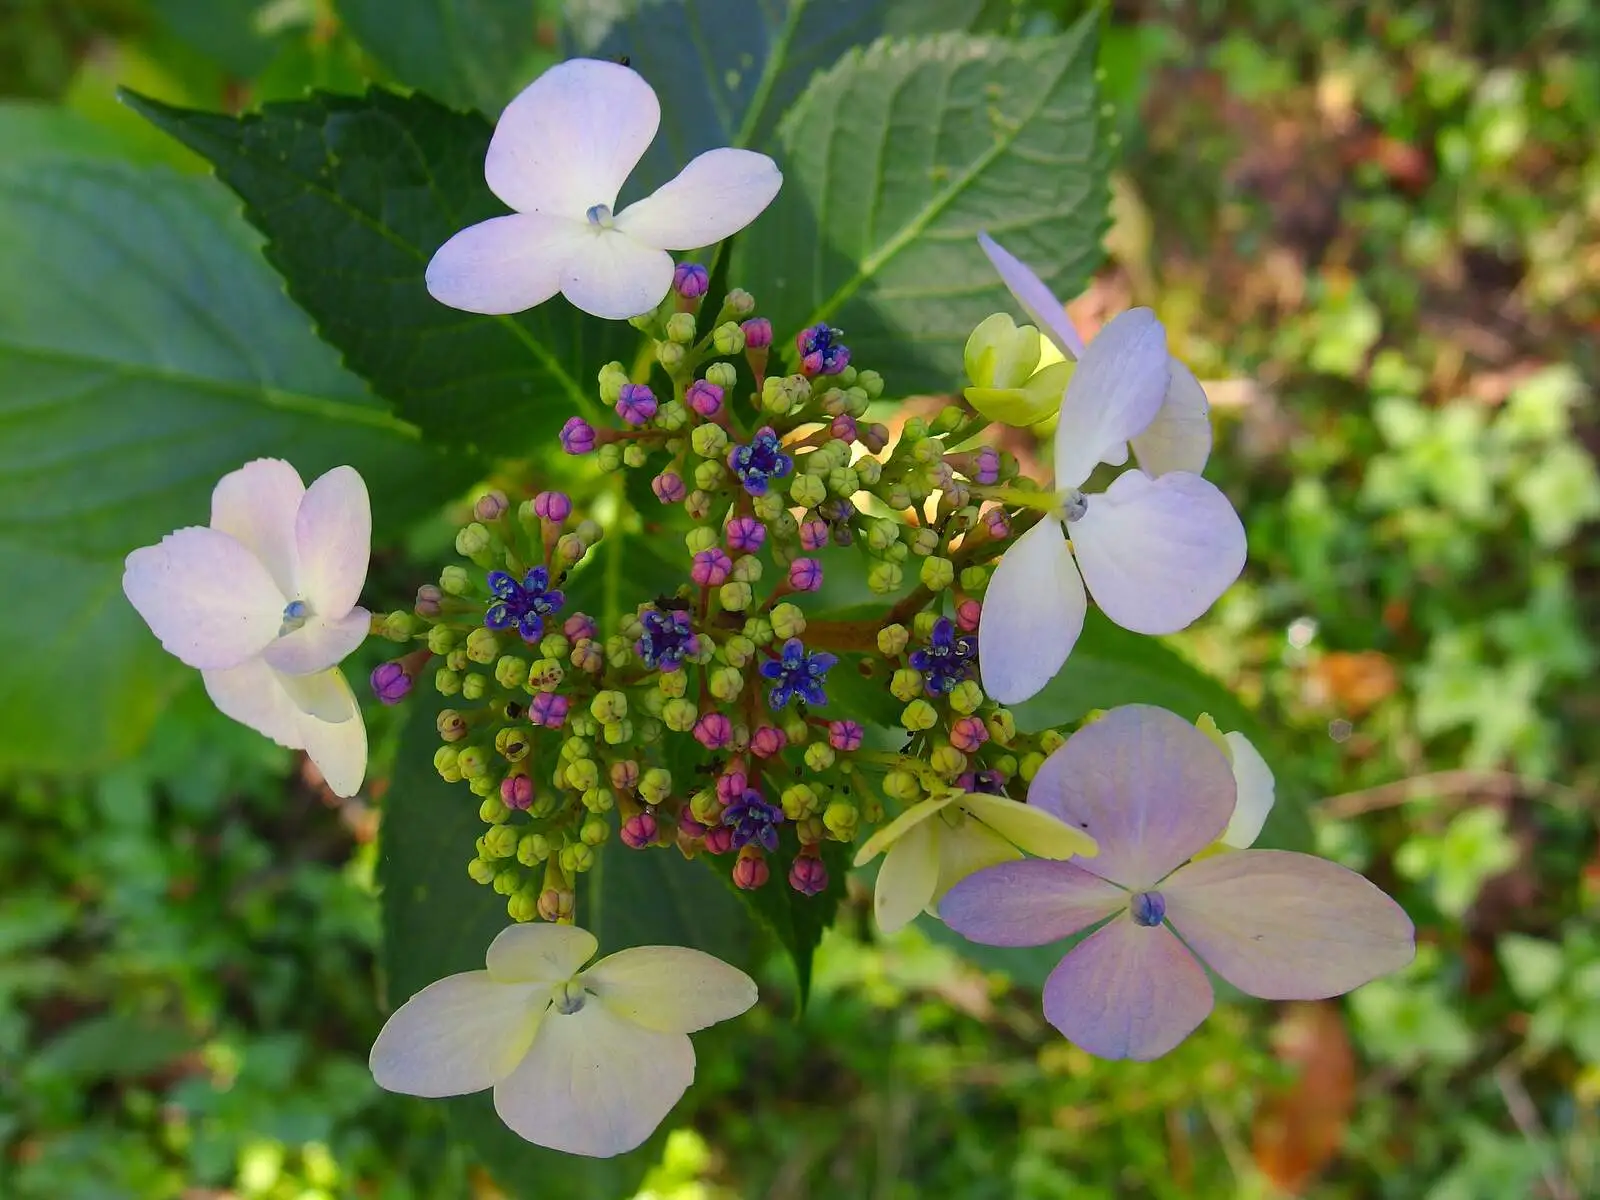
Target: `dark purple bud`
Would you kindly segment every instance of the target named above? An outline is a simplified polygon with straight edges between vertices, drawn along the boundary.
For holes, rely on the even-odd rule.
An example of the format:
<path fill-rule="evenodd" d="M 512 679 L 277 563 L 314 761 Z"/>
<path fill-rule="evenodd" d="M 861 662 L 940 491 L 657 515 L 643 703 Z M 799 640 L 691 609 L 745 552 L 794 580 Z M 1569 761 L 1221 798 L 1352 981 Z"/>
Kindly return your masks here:
<path fill-rule="evenodd" d="M 655 817 L 648 813 L 639 813 L 623 822 L 620 833 L 622 841 L 632 849 L 642 849 L 652 844 L 658 836 L 659 828 Z"/>
<path fill-rule="evenodd" d="M 701 264 L 689 262 L 677 264 L 674 273 L 673 288 L 679 296 L 690 299 L 697 299 L 705 294 L 709 286 L 709 275 L 707 269 Z"/>
<path fill-rule="evenodd" d="M 592 426 L 580 417 L 575 416 L 568 419 L 559 434 L 561 444 L 566 453 L 573 455 L 583 455 L 592 451 L 596 443 L 596 434 Z"/>
<path fill-rule="evenodd" d="M 745 345 L 747 350 L 764 350 L 771 346 L 773 334 L 771 323 L 767 318 L 753 318 L 742 322 L 741 328 L 745 336 Z"/>
<path fill-rule="evenodd" d="M 658 403 L 653 392 L 647 385 L 629 383 L 622 386 L 615 408 L 620 418 L 629 425 L 636 426 L 643 425 L 653 418 L 658 408 Z"/>
<path fill-rule="evenodd" d="M 797 857 L 791 867 L 788 878 L 791 887 L 796 891 L 807 896 L 814 896 L 825 890 L 828 886 L 829 878 L 826 866 L 819 858 L 803 855 Z"/>
<path fill-rule="evenodd" d="M 398 703 L 408 695 L 412 688 L 414 680 L 400 661 L 390 661 L 379 665 L 371 674 L 370 683 L 373 691 L 378 700 L 387 706 Z"/>

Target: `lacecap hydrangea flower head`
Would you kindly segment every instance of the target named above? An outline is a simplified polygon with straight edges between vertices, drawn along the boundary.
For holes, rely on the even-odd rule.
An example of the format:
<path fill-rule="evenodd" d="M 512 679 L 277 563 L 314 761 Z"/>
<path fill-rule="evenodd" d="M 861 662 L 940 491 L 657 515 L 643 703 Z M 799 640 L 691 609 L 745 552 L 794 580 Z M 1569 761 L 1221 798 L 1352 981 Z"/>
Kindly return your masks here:
<path fill-rule="evenodd" d="M 1070 1040 L 1101 1058 L 1154 1059 L 1176 1047 L 1209 1015 L 1215 999 L 1204 966 L 1247 994 L 1271 1000 L 1318 999 L 1339 995 L 1409 963 L 1415 952 L 1413 925 L 1396 903 L 1362 876 L 1314 856 L 1283 851 L 1242 849 L 1202 855 L 1222 837 L 1236 808 L 1237 784 L 1228 760 L 1207 733 L 1163 709 L 1134 705 L 1113 710 L 1076 733 L 1049 758 L 1030 785 L 1028 801 L 1096 839 L 1098 854 L 1082 861 L 1026 860 L 992 866 L 955 884 L 939 906 L 942 919 L 968 939 L 997 946 L 1038 946 L 1094 930 L 1066 953 L 1044 987 L 1044 1016 Z"/>

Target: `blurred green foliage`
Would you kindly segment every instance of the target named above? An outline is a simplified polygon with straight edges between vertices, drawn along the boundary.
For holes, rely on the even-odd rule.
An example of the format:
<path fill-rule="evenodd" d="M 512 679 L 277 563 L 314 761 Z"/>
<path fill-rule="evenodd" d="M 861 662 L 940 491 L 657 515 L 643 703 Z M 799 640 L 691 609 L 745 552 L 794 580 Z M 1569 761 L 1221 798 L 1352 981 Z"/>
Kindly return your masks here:
<path fill-rule="evenodd" d="M 1271 1006 L 1227 1005 L 1171 1058 L 1152 1065 L 1099 1065 L 1052 1035 L 1032 994 L 971 965 L 918 929 L 883 944 L 871 936 L 859 894 L 818 955 L 814 1004 L 797 1023 L 773 963 L 773 998 L 740 1024 L 700 1036 L 701 1078 L 648 1186 L 650 1196 L 1267 1196 L 1274 1178 L 1321 1198 L 1571 1199 L 1600 1193 L 1600 870 L 1595 847 L 1600 700 L 1591 684 L 1600 611 L 1594 343 L 1600 302 L 1600 12 L 1581 0 L 1486 4 L 1151 0 L 1115 6 L 1101 59 L 1124 154 L 1112 258 L 1089 304 L 1153 303 L 1217 402 L 1220 436 L 1214 471 L 1244 512 L 1252 547 L 1248 577 L 1177 648 L 1246 696 L 1293 752 L 1298 785 L 1319 796 L 1318 847 L 1395 891 L 1420 926 L 1417 963 L 1352 995 L 1320 1042 L 1337 1059 L 1344 1029 L 1354 1054 L 1348 1094 L 1322 1094 L 1339 1071 L 1309 1071 L 1296 1087 Z M 144 753 L 95 778 L 15 778 L 5 783 L 0 828 L 0 1196 L 39 1200 L 115 1197 L 493 1197 L 492 1184 L 447 1138 L 440 1107 L 382 1095 L 364 1072 L 365 1049 L 382 1018 L 373 808 L 329 803 L 286 754 L 217 716 L 193 687 L 166 709 Z M 328 1 L 11 0 L 0 23 L 0 91 L 75 111 L 88 153 L 200 165 L 114 102 L 115 83 L 182 105 L 234 111 L 317 87 L 356 91 L 393 59 L 356 38 Z M 1308 1093 L 1331 1104 L 1335 1153 L 1290 1119 L 1307 1170 L 1295 1174 L 1265 1148 L 1266 1117 Z M 13 103 L 0 112 L 0 146 L 13 161 L 65 128 Z M 987 5 L 1022 32 L 1059 30 L 1081 3 Z M 544 6 L 528 61 L 555 50 L 554 6 Z M 379 568 L 401 588 L 413 573 L 391 562 Z"/>

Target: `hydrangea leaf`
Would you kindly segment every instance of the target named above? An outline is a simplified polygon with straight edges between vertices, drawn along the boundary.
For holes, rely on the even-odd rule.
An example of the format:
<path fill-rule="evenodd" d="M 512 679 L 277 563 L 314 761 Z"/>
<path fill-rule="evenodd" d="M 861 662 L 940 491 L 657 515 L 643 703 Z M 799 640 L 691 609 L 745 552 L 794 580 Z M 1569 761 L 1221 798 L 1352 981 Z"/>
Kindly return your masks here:
<path fill-rule="evenodd" d="M 563 421 L 575 412 L 595 415 L 594 371 L 609 359 L 632 360 L 639 336 L 626 323 L 597 321 L 556 300 L 516 316 L 490 317 L 461 313 L 432 300 L 424 286 L 424 268 L 435 250 L 461 228 L 505 211 L 483 182 L 483 162 L 492 127 L 481 115 L 455 112 L 421 95 L 404 97 L 375 88 L 362 97 L 313 96 L 306 100 L 271 105 L 244 118 L 180 109 L 132 95 L 127 102 L 207 160 L 246 203 L 246 215 L 267 237 L 266 256 L 285 278 L 289 291 L 350 366 L 438 444 L 509 456 L 545 449 Z"/>
<path fill-rule="evenodd" d="M 737 241 L 729 277 L 754 291 L 782 339 L 811 324 L 826 321 L 844 330 L 855 362 L 881 371 L 898 394 L 941 390 L 962 373 L 964 344 L 974 325 L 993 312 L 1011 309 L 1011 299 L 975 239 L 987 229 L 1033 266 L 1057 295 L 1074 296 L 1101 255 L 1100 239 L 1108 224 L 1108 154 L 1095 82 L 1095 20 L 1093 13 L 1062 35 L 1017 42 L 958 34 L 881 40 L 817 76 L 781 122 L 775 151 L 787 181 L 776 202 Z"/>
<path fill-rule="evenodd" d="M 319 343 L 258 253 L 256 239 L 221 193 L 206 181 L 75 154 L 55 161 L 40 155 L 0 167 L 0 228 L 10 249 L 0 263 L 0 423 L 0 574 L 11 586 L 19 625 L 39 632 L 34 652 L 16 660 L 0 685 L 0 767 L 81 771 L 136 748 L 175 690 L 199 678 L 166 655 L 122 596 L 120 581 L 125 553 L 182 526 L 205 522 L 215 480 L 253 457 L 291 455 L 308 479 L 345 462 L 363 471 L 388 530 L 449 495 L 464 481 L 420 445 L 417 429 L 391 413 Z M 69 720 L 37 720 L 37 705 L 64 677 L 95 681 L 75 699 Z"/>

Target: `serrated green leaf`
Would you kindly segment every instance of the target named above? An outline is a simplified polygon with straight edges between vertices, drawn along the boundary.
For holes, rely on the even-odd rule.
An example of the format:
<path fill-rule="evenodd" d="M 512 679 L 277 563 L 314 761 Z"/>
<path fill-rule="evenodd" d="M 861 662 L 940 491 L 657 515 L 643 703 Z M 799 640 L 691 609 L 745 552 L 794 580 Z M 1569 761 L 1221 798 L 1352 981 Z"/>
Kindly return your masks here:
<path fill-rule="evenodd" d="M 380 860 L 386 987 L 391 1007 L 445 974 L 481 969 L 489 942 L 509 923 L 504 897 L 468 878 L 466 867 L 483 824 L 478 816 L 479 800 L 462 784 L 445 784 L 433 767 L 436 713 L 443 703 L 437 696 L 420 696 L 407 722 L 385 804 Z M 702 864 L 685 860 L 671 847 L 632 852 L 614 838 L 603 847 L 597 867 L 581 880 L 576 921 L 596 935 L 602 956 L 636 944 L 688 945 L 743 967 L 750 965 L 755 931 L 747 911 Z M 502 1185 L 518 1194 L 575 1198 L 629 1194 L 659 1155 L 666 1128 L 642 1148 L 613 1160 L 597 1161 L 570 1157 L 528 1145 L 500 1125 L 485 1095 L 446 1101 L 456 1135 L 474 1147 Z"/>
<path fill-rule="evenodd" d="M 832 65 L 845 51 L 882 37 L 997 27 L 1003 23 L 1005 4 L 987 0 L 921 0 L 917 3 L 876 0 L 638 0 L 632 3 L 569 4 L 567 16 L 578 52 L 600 58 L 623 57 L 657 89 L 662 105 L 662 129 L 631 182 L 641 195 L 671 178 L 693 155 L 722 146 L 768 149 L 779 119 L 818 72 Z"/>
<path fill-rule="evenodd" d="M 977 322 L 1012 303 L 974 238 L 985 229 L 1033 266 L 1060 296 L 1074 295 L 1100 257 L 1100 238 L 1108 223 L 1107 147 L 1100 125 L 1095 81 L 1095 20 L 1091 14 L 1063 36 L 1015 42 L 958 35 L 880 41 L 816 77 L 780 126 L 778 146 L 786 184 L 771 207 L 737 242 L 729 278 L 752 291 L 783 337 L 808 324 L 826 321 L 843 328 L 855 363 L 881 371 L 896 394 L 949 390 L 960 376 L 964 343 Z"/>
<path fill-rule="evenodd" d="M 164 653 L 120 593 L 123 556 L 176 528 L 208 520 L 210 489 L 221 475 L 262 454 L 290 457 L 307 478 L 345 462 L 368 478 L 380 526 L 393 533 L 398 520 L 448 495 L 455 485 L 418 441 L 416 430 L 393 416 L 318 342 L 257 253 L 256 239 L 207 181 L 112 162 L 36 160 L 0 166 L 0 233 L 8 248 L 0 263 L 0 557 L 17 627 L 30 630 L 30 653 L 16 658 L 0 683 L 0 769 L 84 771 L 135 748 L 173 691 L 194 675 Z M 69 719 L 38 720 L 40 699 L 58 694 L 62 679 L 94 680 L 75 694 Z"/>
<path fill-rule="evenodd" d="M 243 118 L 176 108 L 134 95 L 127 101 L 149 119 L 213 163 L 219 176 L 246 201 L 246 216 L 268 239 L 266 255 L 287 281 L 288 290 L 346 361 L 435 443 L 507 456 L 547 447 L 554 432 L 573 412 L 595 412 L 592 381 L 599 366 L 612 359 L 631 360 L 639 337 L 626 323 L 597 321 L 557 299 L 512 318 L 462 313 L 433 301 L 424 287 L 424 268 L 437 247 L 462 228 L 505 211 L 483 183 L 483 159 L 491 131 L 484 117 L 451 111 L 422 95 L 404 97 L 375 88 L 362 98 L 318 94 L 307 100 L 276 104 Z"/>
<path fill-rule="evenodd" d="M 494 115 L 551 60 L 551 51 L 540 46 L 537 35 L 539 4 L 534 0 L 337 0 L 337 9 L 347 29 L 397 81 L 460 107 L 474 107 Z"/>

